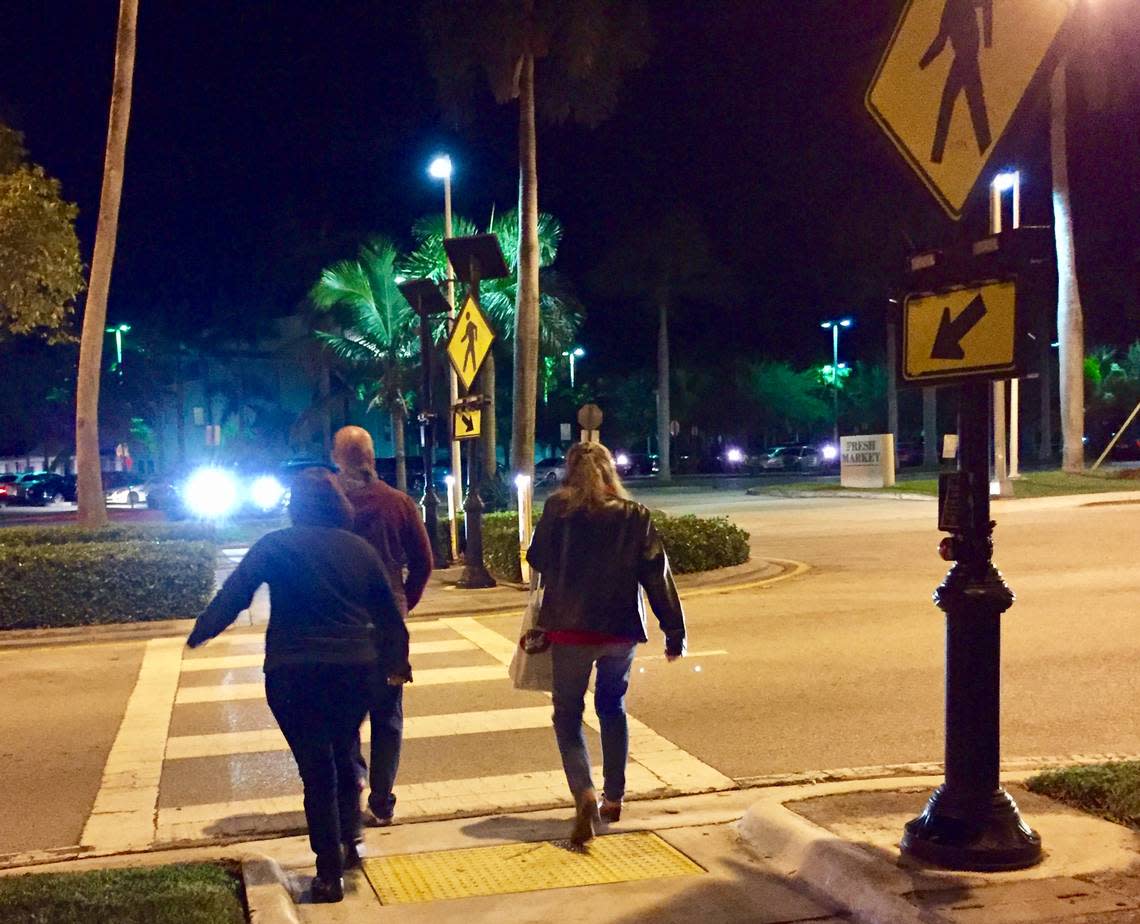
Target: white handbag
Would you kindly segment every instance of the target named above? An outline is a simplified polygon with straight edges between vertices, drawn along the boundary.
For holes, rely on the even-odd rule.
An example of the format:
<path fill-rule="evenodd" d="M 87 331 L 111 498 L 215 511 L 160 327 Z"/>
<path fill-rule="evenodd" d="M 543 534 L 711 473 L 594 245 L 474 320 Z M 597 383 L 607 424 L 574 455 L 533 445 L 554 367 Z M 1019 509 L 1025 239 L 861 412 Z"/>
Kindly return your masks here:
<path fill-rule="evenodd" d="M 509 668 L 509 675 L 516 689 L 551 692 L 553 687 L 553 671 L 550 641 L 545 631 L 537 626 L 542 602 L 543 591 L 540 575 L 532 570 L 531 588 L 520 628 L 518 639 Z"/>

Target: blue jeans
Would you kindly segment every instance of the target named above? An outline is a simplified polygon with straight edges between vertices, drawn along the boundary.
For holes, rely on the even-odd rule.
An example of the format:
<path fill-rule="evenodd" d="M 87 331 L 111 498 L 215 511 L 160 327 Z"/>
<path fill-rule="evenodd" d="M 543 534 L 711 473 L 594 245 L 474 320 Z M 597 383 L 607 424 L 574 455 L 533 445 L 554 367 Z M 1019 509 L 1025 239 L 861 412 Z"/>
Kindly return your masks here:
<path fill-rule="evenodd" d="M 369 788 L 368 807 L 377 818 L 392 818 L 397 800 L 393 791 L 401 756 L 403 725 L 402 686 L 387 685 L 385 677 L 376 678 L 369 706 L 371 732 L 370 755 L 367 764 L 367 776 Z M 358 735 L 356 747 L 357 762 L 361 780 L 365 778 L 365 762 L 362 755 Z"/>
<path fill-rule="evenodd" d="M 632 641 L 595 645 L 552 644 L 553 680 L 553 724 L 570 790 L 576 801 L 583 791 L 594 788 L 590 767 L 590 761 L 582 726 L 585 698 L 593 665 L 597 664 L 595 687 L 595 709 L 600 722 L 605 796 L 609 801 L 621 801 L 625 791 L 625 772 L 629 748 L 628 724 L 625 709 L 625 702 L 636 644 Z"/>

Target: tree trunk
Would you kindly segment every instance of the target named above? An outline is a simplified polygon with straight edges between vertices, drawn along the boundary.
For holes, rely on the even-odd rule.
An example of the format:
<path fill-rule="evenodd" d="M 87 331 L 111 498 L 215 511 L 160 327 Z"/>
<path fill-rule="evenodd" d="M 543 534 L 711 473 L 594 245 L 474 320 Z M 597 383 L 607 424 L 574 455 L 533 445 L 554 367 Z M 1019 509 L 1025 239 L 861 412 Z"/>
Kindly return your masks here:
<path fill-rule="evenodd" d="M 76 418 L 76 456 L 78 503 L 78 522 L 85 526 L 102 526 L 108 521 L 102 486 L 98 428 L 98 412 L 102 351 L 111 271 L 113 262 L 125 159 L 125 148 L 130 112 L 136 37 L 137 0 L 120 0 L 115 63 L 99 214 L 82 330 L 77 389 Z"/>
<path fill-rule="evenodd" d="M 659 292 L 658 297 L 659 322 L 657 352 L 657 421 L 659 482 L 671 481 L 670 436 L 670 371 L 668 325 L 668 295 L 664 292 Z"/>
<path fill-rule="evenodd" d="M 514 473 L 533 477 L 537 384 L 539 317 L 538 183 L 537 179 L 534 80 L 534 57 L 528 54 L 523 57 L 519 85 L 519 151 L 520 173 L 519 196 L 519 235 L 518 276 L 514 325 L 513 400 L 511 444 L 511 468 Z"/>
<path fill-rule="evenodd" d="M 319 360 L 318 398 L 320 403 L 320 418 L 323 458 L 327 459 L 331 458 L 332 442 L 331 410 L 329 404 L 331 386 L 329 365 L 327 357 L 322 353 Z"/>
<path fill-rule="evenodd" d="M 402 401 L 398 401 L 393 407 L 390 413 L 390 420 L 392 429 L 396 468 L 396 487 L 401 491 L 407 492 L 407 475 L 405 430 L 406 410 Z"/>
<path fill-rule="evenodd" d="M 185 408 L 185 387 L 182 358 L 180 354 L 176 361 L 175 404 L 177 444 L 177 453 L 179 468 L 186 464 L 186 431 Z"/>
<path fill-rule="evenodd" d="M 1039 437 L 1038 460 L 1043 463 L 1048 463 L 1052 460 L 1053 448 L 1053 382 L 1052 367 L 1053 359 L 1052 336 L 1052 326 L 1048 321 L 1047 313 L 1043 313 L 1038 335 L 1040 363 L 1039 382 L 1040 426 Z"/>
<path fill-rule="evenodd" d="M 482 480 L 493 479 L 497 471 L 497 424 L 496 371 L 494 352 L 492 348 L 487 354 L 480 372 L 480 390 L 491 401 L 483 410 L 481 426 L 481 436 L 479 440 L 481 454 Z"/>
<path fill-rule="evenodd" d="M 1078 473 L 1084 470 L 1084 379 L 1083 372 L 1084 350 L 1083 315 L 1080 299 L 1075 254 L 1073 224 L 1067 160 L 1066 120 L 1067 110 L 1067 69 L 1063 61 L 1058 65 L 1051 78 L 1051 109 L 1050 130 L 1054 225 L 1058 278 L 1057 314 L 1059 349 L 1059 381 L 1062 437 L 1062 468 L 1065 472 Z"/>

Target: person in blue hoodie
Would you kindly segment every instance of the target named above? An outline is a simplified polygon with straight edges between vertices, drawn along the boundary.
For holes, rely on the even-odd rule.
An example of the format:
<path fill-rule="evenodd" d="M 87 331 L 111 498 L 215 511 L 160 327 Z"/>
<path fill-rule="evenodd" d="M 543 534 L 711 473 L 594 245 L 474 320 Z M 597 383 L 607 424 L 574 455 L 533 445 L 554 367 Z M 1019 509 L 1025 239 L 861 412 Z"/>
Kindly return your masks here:
<path fill-rule="evenodd" d="M 316 468 L 303 470 L 293 482 L 289 511 L 292 526 L 266 535 L 255 543 L 196 622 L 187 643 L 193 649 L 219 634 L 248 606 L 262 583 L 270 586 L 271 612 L 266 634 L 264 671 L 267 700 L 298 765 L 304 789 L 304 809 L 317 872 L 310 891 L 313 902 L 334 902 L 343 899 L 343 870 L 360 865 L 357 848 L 361 827 L 357 734 L 378 685 L 410 682 L 409 636 L 380 557 L 367 541 L 352 533 L 353 509 L 330 471 Z"/>

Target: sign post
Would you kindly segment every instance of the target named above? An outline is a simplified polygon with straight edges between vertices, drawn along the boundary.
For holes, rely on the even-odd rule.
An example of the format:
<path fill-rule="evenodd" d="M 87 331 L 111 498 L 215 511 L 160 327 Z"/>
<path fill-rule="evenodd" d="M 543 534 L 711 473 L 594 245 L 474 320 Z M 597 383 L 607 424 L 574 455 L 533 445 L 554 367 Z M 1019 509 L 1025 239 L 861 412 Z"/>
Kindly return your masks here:
<path fill-rule="evenodd" d="M 960 384 L 957 470 L 940 475 L 938 528 L 950 534 L 939 545 L 940 556 L 955 563 L 934 593 L 934 603 L 946 614 L 946 691 L 945 782 L 933 793 L 921 815 L 907 823 L 900 846 L 904 854 L 944 867 L 969 870 L 1008 870 L 1034 865 L 1041 859 L 1041 838 L 1022 821 L 1015 802 L 1000 785 L 1000 626 L 1002 614 L 1014 603 L 1014 595 L 992 563 L 994 522 L 990 519 L 989 464 L 991 382 L 1021 374 L 1026 305 L 1018 299 L 1018 281 L 1005 280 L 954 286 L 935 293 L 912 294 L 903 301 L 899 380 L 909 386 Z"/>
<path fill-rule="evenodd" d="M 424 487 L 421 505 L 434 561 L 437 568 L 446 565 L 447 557 L 441 545 L 438 527 L 438 515 L 439 501 L 434 482 L 436 447 L 436 435 L 432 380 L 432 371 L 434 346 L 430 330 L 431 316 L 435 314 L 446 314 L 450 307 L 432 280 L 424 278 L 397 283 L 400 291 L 419 316 L 421 357 L 423 373 L 422 384 L 422 407 L 419 416 L 422 457 L 424 476 Z"/>
<path fill-rule="evenodd" d="M 481 395 L 477 381 L 481 367 L 494 339 L 494 334 L 479 304 L 480 279 L 505 277 L 509 273 L 495 234 L 481 234 L 465 237 L 444 239 L 445 250 L 458 278 L 469 285 L 469 297 L 458 315 L 447 345 L 447 353 L 459 380 L 468 391 L 467 399 L 460 403 L 469 415 L 489 403 L 494 397 Z M 464 504 L 466 537 L 465 564 L 457 586 L 464 588 L 483 588 L 496 586 L 496 582 L 485 567 L 483 555 L 482 520 L 484 505 L 479 493 L 481 477 L 480 467 L 479 436 L 471 431 L 468 468 L 469 474 L 468 493 Z M 481 429 L 470 416 L 473 430 Z M 456 421 L 463 424 L 460 416 Z"/>
<path fill-rule="evenodd" d="M 603 418 L 603 412 L 596 404 L 590 403 L 580 408 L 576 417 L 581 428 L 581 442 L 600 442 L 600 428 Z"/>

